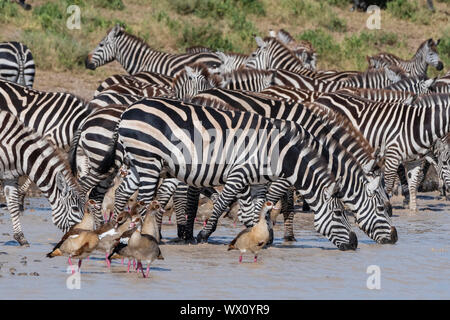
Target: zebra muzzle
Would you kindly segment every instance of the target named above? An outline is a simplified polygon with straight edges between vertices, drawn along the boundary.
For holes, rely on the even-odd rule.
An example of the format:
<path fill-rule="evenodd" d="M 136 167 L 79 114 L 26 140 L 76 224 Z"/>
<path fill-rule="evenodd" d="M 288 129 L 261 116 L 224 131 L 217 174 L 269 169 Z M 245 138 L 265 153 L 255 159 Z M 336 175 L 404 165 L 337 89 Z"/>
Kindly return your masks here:
<path fill-rule="evenodd" d="M 442 62 L 443 61 L 439 61 L 436 67 L 437 70 L 439 71 L 443 70 L 444 66 Z"/>
<path fill-rule="evenodd" d="M 85 61 L 85 66 L 87 69 L 94 70 L 96 69 L 95 64 L 90 61 L 91 59 L 91 55 L 88 55 Z"/>

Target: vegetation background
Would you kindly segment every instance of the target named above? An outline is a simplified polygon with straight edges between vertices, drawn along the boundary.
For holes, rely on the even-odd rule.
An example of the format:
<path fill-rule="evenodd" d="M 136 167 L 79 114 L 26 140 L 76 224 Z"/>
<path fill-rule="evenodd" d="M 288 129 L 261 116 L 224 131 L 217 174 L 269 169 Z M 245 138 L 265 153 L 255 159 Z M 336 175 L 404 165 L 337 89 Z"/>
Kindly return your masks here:
<path fill-rule="evenodd" d="M 196 45 L 202 45 L 226 51 L 249 53 L 257 47 L 252 35 L 267 36 L 269 28 L 276 30 L 283 28 L 288 31 L 296 38 L 310 41 L 318 53 L 318 69 L 363 70 L 367 68 L 366 56 L 386 51 L 407 59 L 411 58 L 422 41 L 430 38 L 442 40 L 438 48 L 445 67 L 441 73 L 430 68 L 429 77 L 436 76 L 445 72 L 450 64 L 450 0 L 434 0 L 436 12 L 432 12 L 427 9 L 425 0 L 395 0 L 388 2 L 386 9 L 381 11 L 381 30 L 369 30 L 365 24 L 370 14 L 363 12 L 350 12 L 351 1 L 345 0 L 131 0 L 27 0 L 34 8 L 30 11 L 25 11 L 17 5 L 4 0 L 0 0 L 0 41 L 22 41 L 31 49 L 37 64 L 36 89 L 57 91 L 68 91 L 89 99 L 100 82 L 109 75 L 126 72 L 115 62 L 94 71 L 83 68 L 86 54 L 93 49 L 113 25 L 120 23 L 130 32 L 142 38 L 153 48 L 170 52 L 183 52 L 185 48 Z M 81 8 L 81 30 L 66 28 L 66 22 L 70 15 L 66 8 L 73 3 Z"/>

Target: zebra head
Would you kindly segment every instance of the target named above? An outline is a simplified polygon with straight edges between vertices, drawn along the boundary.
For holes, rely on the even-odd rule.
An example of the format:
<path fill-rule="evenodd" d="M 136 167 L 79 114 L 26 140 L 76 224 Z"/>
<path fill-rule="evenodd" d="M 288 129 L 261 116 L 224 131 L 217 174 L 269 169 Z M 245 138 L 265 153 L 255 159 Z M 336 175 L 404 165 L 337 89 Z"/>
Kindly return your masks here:
<path fill-rule="evenodd" d="M 433 164 L 436 169 L 438 176 L 445 184 L 446 188 L 450 188 L 450 135 L 448 135 L 442 139 L 438 139 L 435 144 L 431 154 L 426 156 L 426 158 L 429 162 Z"/>
<path fill-rule="evenodd" d="M 89 69 L 94 70 L 98 67 L 110 62 L 114 60 L 116 56 L 116 49 L 117 37 L 125 30 L 118 24 L 110 30 L 106 36 L 101 41 L 97 47 L 90 53 L 88 55 L 85 61 L 85 66 Z"/>
<path fill-rule="evenodd" d="M 49 197 L 52 207 L 52 220 L 54 224 L 65 232 L 74 224 L 80 222 L 83 214 L 83 199 L 80 195 L 80 193 L 74 181 L 68 172 L 65 175 L 64 171 L 61 171 L 56 174 L 55 182 L 56 186 L 53 190 L 53 195 Z"/>
<path fill-rule="evenodd" d="M 315 204 L 309 203 L 312 209 L 315 211 L 314 226 L 317 231 L 324 235 L 335 245 L 342 251 L 351 250 L 356 250 L 358 243 L 356 235 L 352 230 L 344 209 L 343 203 L 339 198 L 340 189 L 339 188 L 339 181 L 334 181 L 321 192 L 320 196 Z"/>
<path fill-rule="evenodd" d="M 246 63 L 249 57 L 243 54 L 231 53 L 225 53 L 217 50 L 216 54 L 222 62 L 218 67 L 210 70 L 210 73 L 215 74 L 222 76 L 243 67 Z"/>
<path fill-rule="evenodd" d="M 428 39 L 425 44 L 424 48 L 425 60 L 427 64 L 431 65 L 437 69 L 438 71 L 442 70 L 444 66 L 442 62 L 439 57 L 439 55 L 437 49 L 437 45 L 439 44 L 440 40 L 439 38 L 435 43 L 432 39 Z"/>
<path fill-rule="evenodd" d="M 270 55 L 268 48 L 269 50 L 270 45 L 269 41 L 265 41 L 260 37 L 255 37 L 258 47 L 258 49 L 252 53 L 251 54 L 246 63 L 245 67 L 248 68 L 257 69 L 261 69 L 266 70 L 270 68 L 269 64 L 270 60 L 269 53 Z"/>
<path fill-rule="evenodd" d="M 178 74 L 174 79 L 172 87 L 176 97 L 181 100 L 187 101 L 189 100 L 200 92 L 219 86 L 220 80 L 217 76 L 211 75 L 208 71 L 206 66 L 202 64 L 198 63 L 199 64 L 193 64 L 189 66 L 185 66 L 183 71 Z"/>
<path fill-rule="evenodd" d="M 384 244 L 389 243 L 394 244 L 398 239 L 397 232 L 389 217 L 389 211 L 393 212 L 390 203 L 388 207 L 385 203 L 389 203 L 387 195 L 380 175 L 376 176 L 366 175 L 368 181 L 362 185 L 364 185 L 363 201 L 358 206 L 356 221 L 358 225 L 367 235 L 378 243 Z"/>

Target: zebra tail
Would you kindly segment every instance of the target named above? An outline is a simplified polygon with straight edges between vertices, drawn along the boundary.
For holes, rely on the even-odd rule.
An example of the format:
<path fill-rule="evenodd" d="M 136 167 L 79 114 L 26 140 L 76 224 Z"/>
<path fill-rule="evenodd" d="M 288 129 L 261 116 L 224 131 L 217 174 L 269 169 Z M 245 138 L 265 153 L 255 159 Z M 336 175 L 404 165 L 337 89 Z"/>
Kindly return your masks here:
<path fill-rule="evenodd" d="M 81 131 L 82 133 L 81 126 L 77 131 L 75 135 L 72 140 L 68 155 L 68 158 L 71 170 L 73 175 L 76 176 L 77 172 L 77 168 L 76 157 L 79 140 L 81 136 Z"/>
<path fill-rule="evenodd" d="M 98 172 L 102 174 L 106 174 L 115 163 L 116 154 L 118 139 L 118 131 L 120 123 L 120 121 L 119 121 L 115 129 L 112 141 L 112 144 L 106 153 L 105 156 L 98 166 Z"/>

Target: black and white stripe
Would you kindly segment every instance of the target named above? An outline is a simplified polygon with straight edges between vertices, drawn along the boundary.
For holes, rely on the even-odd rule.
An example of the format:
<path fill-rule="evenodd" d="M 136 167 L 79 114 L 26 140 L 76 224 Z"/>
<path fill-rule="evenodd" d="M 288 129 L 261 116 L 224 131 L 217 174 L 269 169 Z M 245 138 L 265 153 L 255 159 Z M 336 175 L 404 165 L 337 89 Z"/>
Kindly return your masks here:
<path fill-rule="evenodd" d="M 5 194 L 13 225 L 14 237 L 21 245 L 27 245 L 19 219 L 20 214 L 18 202 L 18 180 L 20 176 L 28 176 L 48 199 L 52 210 L 52 221 L 56 226 L 64 231 L 77 222 L 81 221 L 82 213 L 82 199 L 77 185 L 64 159 L 55 147 L 47 140 L 31 129 L 24 126 L 22 122 L 8 111 L 0 110 L 0 178 L 4 180 L 5 186 Z"/>
<path fill-rule="evenodd" d="M 17 83 L 31 88 L 33 85 L 35 74 L 35 63 L 30 49 L 22 43 L 13 41 L 9 42 L 0 43 L 0 78 L 9 81 Z"/>
<path fill-rule="evenodd" d="M 157 51 L 152 49 L 142 40 L 128 33 L 121 26 L 117 25 L 109 31 L 107 35 L 91 53 L 87 57 L 85 63 L 87 68 L 94 70 L 99 67 L 115 59 L 123 66 L 128 73 L 132 75 L 142 71 L 149 71 L 172 77 L 181 71 L 185 65 L 196 63 L 203 63 L 209 67 L 214 68 L 222 63 L 215 53 L 206 52 L 191 54 L 173 54 Z"/>

